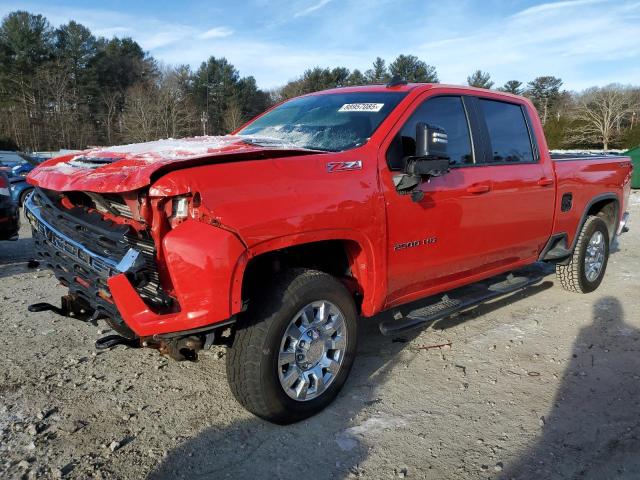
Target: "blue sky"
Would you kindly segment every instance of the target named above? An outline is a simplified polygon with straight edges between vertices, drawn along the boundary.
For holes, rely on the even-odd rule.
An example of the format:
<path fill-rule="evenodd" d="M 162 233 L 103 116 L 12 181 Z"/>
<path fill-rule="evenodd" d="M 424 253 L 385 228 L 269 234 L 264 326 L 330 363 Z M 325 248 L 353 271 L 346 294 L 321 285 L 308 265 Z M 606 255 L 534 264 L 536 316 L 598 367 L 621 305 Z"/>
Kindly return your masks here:
<path fill-rule="evenodd" d="M 44 14 L 55 27 L 72 19 L 87 26 L 96 34 L 106 36 L 131 36 L 156 58 L 167 64 L 188 64 L 195 66 L 211 55 L 224 56 L 239 69 L 241 75 L 253 75 L 262 88 L 273 88 L 299 76 L 306 68 L 342 66 L 367 70 L 377 55 L 389 60 L 401 53 L 413 54 L 436 66 L 441 82 L 459 84 L 476 68 L 488 71 L 498 86 L 511 78 L 527 82 L 538 75 L 554 75 L 563 78 L 566 88 L 574 90 L 611 83 L 640 84 L 640 0 L 571 0 L 538 2 L 529 0 L 371 0 L 365 1 L 335 0 L 163 1 L 156 1 L 0 0 L 0 16 L 17 9 Z"/>

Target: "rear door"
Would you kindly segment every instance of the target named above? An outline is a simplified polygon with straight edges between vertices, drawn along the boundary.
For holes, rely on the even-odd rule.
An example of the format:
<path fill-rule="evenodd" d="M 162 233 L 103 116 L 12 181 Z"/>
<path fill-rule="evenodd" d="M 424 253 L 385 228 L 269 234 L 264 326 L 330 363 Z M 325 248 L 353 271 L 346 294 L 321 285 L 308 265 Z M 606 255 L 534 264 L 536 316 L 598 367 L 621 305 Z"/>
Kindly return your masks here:
<path fill-rule="evenodd" d="M 483 137 L 484 153 L 478 156 L 477 168 L 481 171 L 482 183 L 488 187 L 487 193 L 477 194 L 482 198 L 485 229 L 480 239 L 478 247 L 483 256 L 485 267 L 505 265 L 535 257 L 549 238 L 552 227 L 555 201 L 554 176 L 551 165 L 541 161 L 529 119 L 524 105 L 480 97 L 470 101 L 478 122 L 478 128 Z"/>

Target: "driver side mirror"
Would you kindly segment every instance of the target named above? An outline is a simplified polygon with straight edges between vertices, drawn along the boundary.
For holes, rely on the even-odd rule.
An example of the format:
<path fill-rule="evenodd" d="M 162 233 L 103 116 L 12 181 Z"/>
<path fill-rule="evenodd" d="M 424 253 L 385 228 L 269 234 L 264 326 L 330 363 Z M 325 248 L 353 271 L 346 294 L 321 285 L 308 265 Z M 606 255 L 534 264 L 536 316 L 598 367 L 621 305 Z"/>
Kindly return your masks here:
<path fill-rule="evenodd" d="M 447 154 L 448 137 L 446 132 L 443 128 L 420 122 L 416 125 L 415 155 L 403 158 L 404 174 L 395 176 L 393 181 L 399 194 L 410 194 L 413 201 L 420 201 L 424 196 L 424 192 L 418 188 L 425 177 L 429 178 L 446 174 L 449 170 L 450 158 Z"/>
<path fill-rule="evenodd" d="M 419 122 L 416 126 L 416 157 L 427 157 L 431 156 L 436 157 L 447 157 L 448 136 L 446 132 L 443 128 L 437 126 L 429 125 L 423 122 Z"/>
<path fill-rule="evenodd" d="M 410 175 L 433 176 L 439 176 L 449 171 L 449 162 L 450 158 L 447 154 L 448 137 L 446 132 L 443 128 L 420 122 L 416 126 L 416 147 L 415 156 L 405 159 L 405 172 Z"/>
<path fill-rule="evenodd" d="M 414 156 L 405 158 L 405 172 L 411 175 L 427 175 L 431 177 L 436 177 L 444 174 L 449 171 L 449 157 L 447 154 L 447 145 L 449 142 L 446 131 L 442 128 L 421 122 L 416 125 L 416 152 Z"/>

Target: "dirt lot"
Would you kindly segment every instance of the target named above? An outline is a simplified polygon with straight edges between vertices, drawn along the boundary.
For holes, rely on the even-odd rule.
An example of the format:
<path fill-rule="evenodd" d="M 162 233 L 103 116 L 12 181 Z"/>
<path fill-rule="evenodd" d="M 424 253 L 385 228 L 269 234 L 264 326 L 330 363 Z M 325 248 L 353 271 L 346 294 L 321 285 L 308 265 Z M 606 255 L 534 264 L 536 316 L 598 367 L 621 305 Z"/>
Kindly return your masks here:
<path fill-rule="evenodd" d="M 177 363 L 160 357 L 155 351 L 123 348 L 97 354 L 92 344 L 106 329 L 44 313 L 27 313 L 26 306 L 39 300 L 55 303 L 64 290 L 47 271 L 27 268 L 32 246 L 26 226 L 18 243 L 0 242 L 0 477 L 5 478 L 289 478 L 547 478 L 640 478 L 640 235 L 632 228 L 613 249 L 605 281 L 596 292 L 583 296 L 562 291 L 551 274 L 540 286 L 396 340 L 379 335 L 375 320 L 363 320 L 358 358 L 351 376 L 338 400 L 320 415 L 290 427 L 277 427 L 250 416 L 233 400 L 225 382 L 223 349 L 204 352 L 197 363 Z M 632 218 L 640 219 L 640 191 L 632 195 Z M 421 347 L 449 343 L 447 347 L 428 349 Z"/>

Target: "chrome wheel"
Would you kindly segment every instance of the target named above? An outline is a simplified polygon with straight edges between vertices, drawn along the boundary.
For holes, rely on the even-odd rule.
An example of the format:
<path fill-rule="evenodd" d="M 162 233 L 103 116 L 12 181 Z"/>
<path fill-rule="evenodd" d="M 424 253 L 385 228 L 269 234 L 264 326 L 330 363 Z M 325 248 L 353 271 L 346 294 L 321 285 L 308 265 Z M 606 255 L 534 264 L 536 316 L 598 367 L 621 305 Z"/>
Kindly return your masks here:
<path fill-rule="evenodd" d="M 605 256 L 605 245 L 606 239 L 601 231 L 595 231 L 591 237 L 587 246 L 584 261 L 585 271 L 585 275 L 588 281 L 591 282 L 595 281 L 599 276 L 604 264 Z"/>
<path fill-rule="evenodd" d="M 308 401 L 320 396 L 335 379 L 342 365 L 347 342 L 347 332 L 344 314 L 331 302 L 321 300 L 310 303 L 298 312 L 289 324 L 282 339 L 278 357 L 278 371 L 280 383 L 286 394 L 291 398 L 298 401 Z"/>

